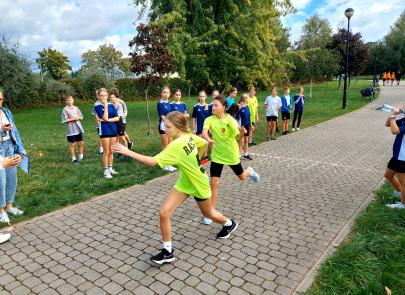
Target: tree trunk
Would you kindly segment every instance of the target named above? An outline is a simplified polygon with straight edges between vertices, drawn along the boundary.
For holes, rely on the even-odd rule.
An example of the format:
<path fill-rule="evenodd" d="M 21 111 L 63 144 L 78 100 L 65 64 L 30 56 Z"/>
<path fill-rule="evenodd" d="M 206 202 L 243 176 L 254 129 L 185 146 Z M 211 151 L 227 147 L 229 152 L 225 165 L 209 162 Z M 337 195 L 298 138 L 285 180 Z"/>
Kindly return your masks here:
<path fill-rule="evenodd" d="M 339 81 L 338 86 L 338 90 L 340 90 L 341 82 L 341 74 L 339 74 Z"/>
<path fill-rule="evenodd" d="M 194 24 L 193 5 L 192 0 L 187 0 L 187 2 L 188 16 L 187 14 L 188 23 L 192 25 Z"/>

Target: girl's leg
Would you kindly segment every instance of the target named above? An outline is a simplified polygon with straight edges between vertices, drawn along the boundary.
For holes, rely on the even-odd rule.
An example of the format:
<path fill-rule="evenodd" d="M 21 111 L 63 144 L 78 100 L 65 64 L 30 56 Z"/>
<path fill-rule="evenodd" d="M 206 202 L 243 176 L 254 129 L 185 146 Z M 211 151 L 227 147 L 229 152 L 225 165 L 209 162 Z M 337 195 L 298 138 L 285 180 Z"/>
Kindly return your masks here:
<path fill-rule="evenodd" d="M 102 162 L 103 169 L 108 169 L 109 155 L 110 147 L 109 138 L 100 138 L 100 139 L 102 146 L 103 149 Z"/>
<path fill-rule="evenodd" d="M 6 209 L 10 209 L 14 206 L 11 204 L 13 204 L 16 192 L 17 184 L 17 167 L 14 167 L 6 169 L 6 182 L 5 191 Z"/>
<path fill-rule="evenodd" d="M 293 121 L 292 126 L 293 130 L 295 128 L 296 118 L 297 120 L 298 111 L 295 111 L 294 109 Z"/>
<path fill-rule="evenodd" d="M 271 121 L 268 121 L 267 124 L 267 132 L 268 136 L 271 136 Z"/>
<path fill-rule="evenodd" d="M 79 158 L 82 157 L 83 157 L 84 151 L 84 143 L 83 141 L 79 141 L 78 144 Z"/>
<path fill-rule="evenodd" d="M 298 119 L 297 128 L 301 127 L 300 126 L 302 116 L 303 112 L 304 111 L 299 111 L 298 114 Z"/>
<path fill-rule="evenodd" d="M 165 134 L 160 134 L 161 146 L 162 150 L 164 150 L 168 144 L 169 142 L 168 136 Z"/>
<path fill-rule="evenodd" d="M 72 142 L 67 143 L 69 144 L 69 152 L 72 159 L 76 158 L 75 157 L 75 153 L 74 144 L 76 143 Z"/>
<path fill-rule="evenodd" d="M 253 142 L 253 134 L 254 128 L 252 125 L 249 129 L 249 141 L 247 142 Z"/>
<path fill-rule="evenodd" d="M 6 206 L 6 169 L 0 169 L 0 213 L 3 213 Z"/>
<path fill-rule="evenodd" d="M 208 199 L 207 200 L 201 201 L 197 201 L 197 203 L 199 207 L 202 214 L 207 217 L 211 219 L 216 223 L 224 225 L 226 223 L 227 219 L 223 214 L 215 210 L 212 206 L 212 202 Z"/>
<path fill-rule="evenodd" d="M 394 170 L 387 168 L 384 174 L 384 176 L 392 185 L 397 192 L 401 192 L 401 185 L 398 179 L 395 175 L 396 174 Z"/>
<path fill-rule="evenodd" d="M 274 137 L 276 129 L 276 122 L 278 121 L 271 121 L 271 136 Z"/>
<path fill-rule="evenodd" d="M 169 192 L 167 198 L 161 208 L 159 212 L 160 220 L 160 226 L 162 237 L 162 242 L 167 242 L 171 241 L 171 217 L 175 210 L 187 199 L 187 195 L 183 193 L 178 191 L 173 187 Z"/>
<path fill-rule="evenodd" d="M 128 143 L 126 139 L 125 135 L 121 135 L 123 136 L 119 136 L 119 139 L 124 146 L 128 146 Z"/>
<path fill-rule="evenodd" d="M 405 187 L 405 173 L 398 173 L 398 179 L 400 183 L 401 187 Z M 404 206 L 405 204 L 405 190 L 402 190 L 401 193 L 401 202 Z"/>
<path fill-rule="evenodd" d="M 211 185 L 210 183 L 211 189 L 211 200 L 212 208 L 216 208 L 217 199 L 218 195 L 218 190 L 220 179 L 219 177 L 211 177 Z"/>
<path fill-rule="evenodd" d="M 108 139 L 108 166 L 111 167 L 112 167 L 113 163 L 113 156 L 112 145 L 114 145 L 116 143 L 117 139 L 116 137 L 111 137 L 106 139 Z"/>
<path fill-rule="evenodd" d="M 243 138 L 244 144 L 244 152 L 246 156 L 248 153 L 248 146 L 249 138 L 248 136 L 244 136 Z"/>

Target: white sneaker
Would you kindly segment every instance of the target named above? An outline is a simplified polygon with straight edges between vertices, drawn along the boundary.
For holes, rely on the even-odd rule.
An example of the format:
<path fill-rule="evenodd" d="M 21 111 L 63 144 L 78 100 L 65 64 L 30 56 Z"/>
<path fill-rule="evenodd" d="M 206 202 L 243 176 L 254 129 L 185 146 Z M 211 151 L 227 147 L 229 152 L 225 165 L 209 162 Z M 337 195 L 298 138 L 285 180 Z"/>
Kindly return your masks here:
<path fill-rule="evenodd" d="M 295 128 L 292 128 L 292 132 L 295 132 Z"/>
<path fill-rule="evenodd" d="M 6 209 L 5 211 L 9 214 L 11 214 L 15 216 L 19 216 L 23 214 L 25 212 L 21 210 L 16 207 L 12 207 L 11 209 Z"/>
<path fill-rule="evenodd" d="M 107 179 L 109 179 L 113 178 L 109 170 L 107 169 L 106 169 L 103 174 L 103 177 Z"/>
<path fill-rule="evenodd" d="M 395 199 L 400 200 L 401 200 L 401 192 L 395 191 L 394 193 Z"/>
<path fill-rule="evenodd" d="M 5 211 L 1 213 L 0 214 L 0 222 L 5 223 L 10 223 L 9 217 L 8 216 L 6 212 Z"/>
<path fill-rule="evenodd" d="M 208 225 L 212 224 L 212 220 L 206 217 L 203 218 L 203 223 L 204 225 Z"/>
<path fill-rule="evenodd" d="M 301 129 L 297 127 L 296 130 L 298 131 L 302 130 Z"/>
<path fill-rule="evenodd" d="M 256 183 L 258 183 L 260 180 L 260 175 L 256 172 L 255 171 L 252 167 L 248 167 L 247 170 L 249 173 L 250 178 Z"/>
<path fill-rule="evenodd" d="M 388 204 L 387 207 L 395 209 L 405 209 L 405 204 L 400 203 L 402 202 L 398 202 L 394 204 Z"/>
<path fill-rule="evenodd" d="M 11 236 L 11 234 L 7 233 L 0 233 L 0 244 L 5 242 L 9 240 Z"/>
<path fill-rule="evenodd" d="M 119 173 L 116 171 L 111 167 L 110 169 L 109 167 L 109 173 L 112 175 L 116 175 Z"/>

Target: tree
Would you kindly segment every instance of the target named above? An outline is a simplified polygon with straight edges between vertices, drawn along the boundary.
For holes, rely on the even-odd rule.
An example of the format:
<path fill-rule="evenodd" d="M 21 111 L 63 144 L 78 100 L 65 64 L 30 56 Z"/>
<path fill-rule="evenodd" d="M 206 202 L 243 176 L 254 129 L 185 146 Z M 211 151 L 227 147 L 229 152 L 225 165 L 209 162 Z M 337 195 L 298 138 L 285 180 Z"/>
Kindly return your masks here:
<path fill-rule="evenodd" d="M 142 24 L 137 27 L 138 35 L 132 40 L 129 43 L 130 48 L 135 50 L 129 53 L 131 60 L 132 72 L 138 75 L 148 75 L 151 77 L 162 77 L 166 74 L 172 73 L 175 69 L 174 65 L 172 61 L 172 57 L 167 48 L 167 39 L 168 33 L 164 28 L 156 25 L 146 25 Z"/>
<path fill-rule="evenodd" d="M 37 63 L 41 71 L 42 75 L 47 75 L 53 79 L 60 80 L 68 75 L 71 68 L 68 57 L 63 54 L 63 53 L 49 47 L 48 49 L 43 49 L 42 51 L 38 52 L 39 58 L 36 59 L 36 63 Z"/>
<path fill-rule="evenodd" d="M 350 30 L 349 35 L 349 75 L 353 74 L 356 75 L 362 74 L 365 69 L 369 59 L 367 46 L 363 40 L 361 33 L 353 34 Z M 346 38 L 347 30 L 341 27 L 333 36 L 333 40 L 329 48 L 340 56 L 340 65 L 341 69 L 340 73 L 342 74 L 345 72 L 346 54 Z"/>
<path fill-rule="evenodd" d="M 132 68 L 131 59 L 130 57 L 123 57 L 122 59 L 121 57 L 119 68 L 120 70 L 125 76 L 127 78 L 133 74 L 132 72 Z"/>
<path fill-rule="evenodd" d="M 339 57 L 334 53 L 326 48 L 332 43 L 332 30 L 328 21 L 316 15 L 307 19 L 307 20 L 303 27 L 303 32 L 300 38 L 296 43 L 296 48 L 300 53 L 293 58 L 295 67 L 292 73 L 292 80 L 298 82 L 322 81 L 328 79 L 336 74 L 339 70 Z"/>
<path fill-rule="evenodd" d="M 405 10 L 404 10 L 391 28 L 390 32 L 384 37 L 384 43 L 387 48 L 386 51 L 388 51 L 387 54 L 391 54 L 391 60 L 389 66 L 391 70 L 405 70 L 405 44 L 404 40 L 405 32 Z M 386 54 L 385 57 L 389 57 Z"/>
<path fill-rule="evenodd" d="M 10 45 L 4 37 L 0 39 L 0 88 L 3 88 L 5 97 L 6 98 L 5 103 L 11 106 L 22 106 L 34 104 L 37 97 L 34 87 L 35 84 L 34 77 L 31 71 L 29 62 L 19 53 L 17 45 Z"/>
<path fill-rule="evenodd" d="M 83 68 L 90 68 L 100 70 L 112 79 L 120 70 L 121 61 L 123 54 L 118 50 L 116 50 L 112 44 L 104 44 L 99 46 L 97 50 L 88 50 L 87 52 L 83 53 L 81 57 L 84 64 Z"/>
<path fill-rule="evenodd" d="M 272 1 L 268 0 L 245 1 L 235 0 L 214 0 L 210 1 L 200 0 L 191 1 L 175 0 L 134 0 L 135 4 L 149 7 L 149 16 L 152 24 L 164 27 L 170 31 L 168 38 L 168 48 L 180 76 L 195 83 L 203 85 L 208 84 L 223 88 L 229 87 L 229 81 L 249 83 L 258 82 L 269 86 L 273 83 L 287 79 L 286 70 L 290 65 L 286 55 L 278 50 L 277 43 L 285 37 L 286 32 L 282 27 L 279 17 L 291 11 L 292 7 L 289 0 Z"/>

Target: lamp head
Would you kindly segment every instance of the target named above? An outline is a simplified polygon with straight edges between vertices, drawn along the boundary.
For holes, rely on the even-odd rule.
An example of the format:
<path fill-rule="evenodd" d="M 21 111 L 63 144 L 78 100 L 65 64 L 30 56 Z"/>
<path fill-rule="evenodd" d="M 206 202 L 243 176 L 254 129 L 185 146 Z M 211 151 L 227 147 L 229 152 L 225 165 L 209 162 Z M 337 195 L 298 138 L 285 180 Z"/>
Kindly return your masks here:
<path fill-rule="evenodd" d="M 347 18 L 349 19 L 353 16 L 354 12 L 355 11 L 351 8 L 347 8 L 349 9 L 346 9 L 344 13 Z"/>

